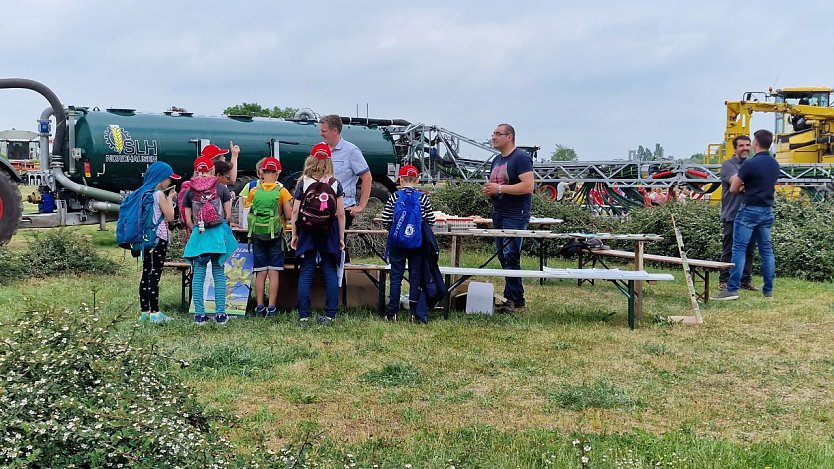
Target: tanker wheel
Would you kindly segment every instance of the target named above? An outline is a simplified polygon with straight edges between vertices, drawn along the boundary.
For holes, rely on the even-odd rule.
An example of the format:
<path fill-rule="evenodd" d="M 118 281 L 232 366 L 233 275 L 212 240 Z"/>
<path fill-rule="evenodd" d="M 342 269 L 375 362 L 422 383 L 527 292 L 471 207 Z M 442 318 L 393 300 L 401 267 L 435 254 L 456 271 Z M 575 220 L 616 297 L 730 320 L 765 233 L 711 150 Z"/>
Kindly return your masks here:
<path fill-rule="evenodd" d="M 391 194 L 387 187 L 381 183 L 374 181 L 372 184 L 371 191 L 369 199 L 375 198 L 379 200 L 384 204 L 386 203 Z"/>
<path fill-rule="evenodd" d="M 6 244 L 17 231 L 22 213 L 22 198 L 17 186 L 7 173 L 0 171 L 0 245 Z"/>

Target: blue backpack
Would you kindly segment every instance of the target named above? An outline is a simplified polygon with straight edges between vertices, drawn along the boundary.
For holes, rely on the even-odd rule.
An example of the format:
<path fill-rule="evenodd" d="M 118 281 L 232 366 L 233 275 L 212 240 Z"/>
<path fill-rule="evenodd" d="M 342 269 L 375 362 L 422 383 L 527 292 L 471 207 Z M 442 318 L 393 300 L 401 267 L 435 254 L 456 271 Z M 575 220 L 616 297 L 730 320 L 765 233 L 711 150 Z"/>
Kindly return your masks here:
<path fill-rule="evenodd" d="M 393 221 L 389 233 L 389 246 L 401 249 L 416 249 L 422 247 L 422 220 L 421 207 L 419 202 L 420 194 L 413 188 L 408 187 L 400 190 L 396 193 L 398 197 L 394 206 L 394 210 Z"/>
<path fill-rule="evenodd" d="M 128 198 L 121 204 L 116 232 L 117 242 L 119 246 L 125 249 L 129 249 L 134 257 L 139 257 L 145 250 L 154 248 L 158 243 L 159 239 L 157 234 L 157 230 L 163 218 L 161 212 L 158 217 L 154 217 L 155 191 L 148 191 L 143 194 Z"/>

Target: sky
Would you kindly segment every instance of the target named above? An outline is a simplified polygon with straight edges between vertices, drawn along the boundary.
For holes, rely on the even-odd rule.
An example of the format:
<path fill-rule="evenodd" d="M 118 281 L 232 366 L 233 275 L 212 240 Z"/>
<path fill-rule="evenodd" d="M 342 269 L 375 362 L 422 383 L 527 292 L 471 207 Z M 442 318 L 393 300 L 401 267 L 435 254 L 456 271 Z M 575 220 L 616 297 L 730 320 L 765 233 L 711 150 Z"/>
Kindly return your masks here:
<path fill-rule="evenodd" d="M 667 156 L 686 158 L 722 140 L 725 116 L 724 101 L 741 99 L 742 93 L 777 87 L 834 85 L 834 68 L 823 32 L 831 30 L 834 2 L 813 1 L 793 9 L 783 2 L 704 1 L 684 2 L 591 0 L 586 2 L 542 1 L 432 1 L 411 2 L 331 1 L 112 1 L 4 0 L 0 16 L 0 78 L 20 77 L 40 81 L 52 89 L 65 105 L 132 108 L 145 112 L 161 112 L 174 105 L 202 115 L 220 115 L 226 107 L 244 102 L 311 109 L 321 114 L 356 115 L 357 104 L 363 117 L 367 105 L 370 117 L 406 119 L 414 123 L 433 124 L 477 140 L 487 140 L 498 122 L 514 125 L 519 145 L 539 145 L 548 156 L 558 143 L 575 149 L 581 160 L 625 159 L 631 149 L 661 143 Z M 38 116 L 48 103 L 38 94 L 25 90 L 0 90 L 0 130 L 13 128 L 35 130 Z M 773 128 L 772 115 L 763 115 L 753 120 L 754 127 Z"/>

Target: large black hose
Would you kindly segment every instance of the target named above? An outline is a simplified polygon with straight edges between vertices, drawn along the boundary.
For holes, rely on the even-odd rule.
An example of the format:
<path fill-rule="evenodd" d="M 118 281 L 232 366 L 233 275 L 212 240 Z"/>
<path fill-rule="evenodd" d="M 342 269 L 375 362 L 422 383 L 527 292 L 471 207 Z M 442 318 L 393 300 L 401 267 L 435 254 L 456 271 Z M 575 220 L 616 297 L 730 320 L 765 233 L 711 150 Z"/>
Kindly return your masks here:
<path fill-rule="evenodd" d="M 340 116 L 342 123 L 348 125 L 380 126 L 407 126 L 412 124 L 410 122 L 403 119 L 388 119 L 368 118 L 350 117 Z"/>
<path fill-rule="evenodd" d="M 8 78 L 4 79 L 0 79 L 0 89 L 28 89 L 36 92 L 42 95 L 49 103 L 54 112 L 56 120 L 56 126 L 53 144 L 52 159 L 53 163 L 61 161 L 64 148 L 64 139 L 66 131 L 66 115 L 62 104 L 55 93 L 50 89 L 41 83 L 33 80 L 18 78 Z"/>

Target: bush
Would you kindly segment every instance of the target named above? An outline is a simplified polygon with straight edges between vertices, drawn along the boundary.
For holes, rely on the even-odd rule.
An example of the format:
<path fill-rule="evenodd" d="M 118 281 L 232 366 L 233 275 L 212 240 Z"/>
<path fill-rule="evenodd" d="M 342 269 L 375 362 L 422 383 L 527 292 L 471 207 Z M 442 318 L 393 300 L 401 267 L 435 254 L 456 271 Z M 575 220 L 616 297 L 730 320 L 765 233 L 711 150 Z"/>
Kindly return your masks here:
<path fill-rule="evenodd" d="M 491 218 L 492 212 L 492 205 L 490 201 L 482 192 L 482 185 L 470 182 L 449 182 L 440 186 L 434 191 L 430 195 L 435 210 L 439 210 L 449 214 L 463 217 L 472 216 L 479 216 L 485 218 Z"/>
<path fill-rule="evenodd" d="M 26 249 L 21 256 L 21 261 L 26 270 L 27 274 L 34 276 L 45 276 L 54 274 L 69 273 L 73 274 L 82 273 L 113 274 L 119 270 L 115 263 L 101 255 L 88 239 L 66 229 L 53 229 L 42 232 L 35 232 L 31 234 L 31 239 Z"/>
<path fill-rule="evenodd" d="M 834 259 L 831 255 L 831 250 L 834 245 L 834 234 L 830 229 L 834 224 L 834 204 L 830 202 L 812 202 L 807 199 L 788 199 L 783 197 L 778 199 L 774 210 L 775 221 L 772 233 L 772 239 L 776 262 L 777 275 L 794 277 L 816 281 L 831 281 L 834 277 Z"/>
<path fill-rule="evenodd" d="M 612 228 L 615 233 L 648 234 L 656 234 L 663 237 L 662 241 L 647 243 L 645 251 L 655 254 L 678 257 L 679 253 L 671 219 L 673 214 L 681 232 L 688 257 L 696 259 L 716 260 L 720 258 L 722 246 L 722 228 L 720 220 L 720 205 L 711 203 L 688 203 L 686 204 L 667 204 L 649 208 L 638 208 L 630 211 L 627 218 Z M 608 243 L 623 249 L 632 250 L 634 247 L 632 242 Z"/>
<path fill-rule="evenodd" d="M 0 285 L 4 285 L 17 280 L 20 280 L 24 273 L 24 270 L 21 264 L 20 259 L 18 254 L 4 247 L 0 247 Z"/>
<path fill-rule="evenodd" d="M 36 312 L 2 328 L 8 331 L 0 345 L 0 438 L 4 443 L 0 453 L 0 464 L 6 467 L 224 467 L 232 448 L 214 433 L 216 418 L 206 413 L 191 392 L 160 366 L 165 360 L 152 349 L 144 349 L 115 337 L 115 321 L 105 324 L 93 311 L 84 310 L 46 313 Z"/>
<path fill-rule="evenodd" d="M 553 201 L 547 196 L 537 193 L 533 195 L 532 204 L 532 215 L 537 217 L 548 218 L 556 218 L 564 221 L 552 228 L 556 231 L 565 233 L 570 232 L 590 232 L 607 231 L 611 223 L 608 219 L 595 216 L 592 213 L 587 207 L 576 203 L 560 202 Z"/>

